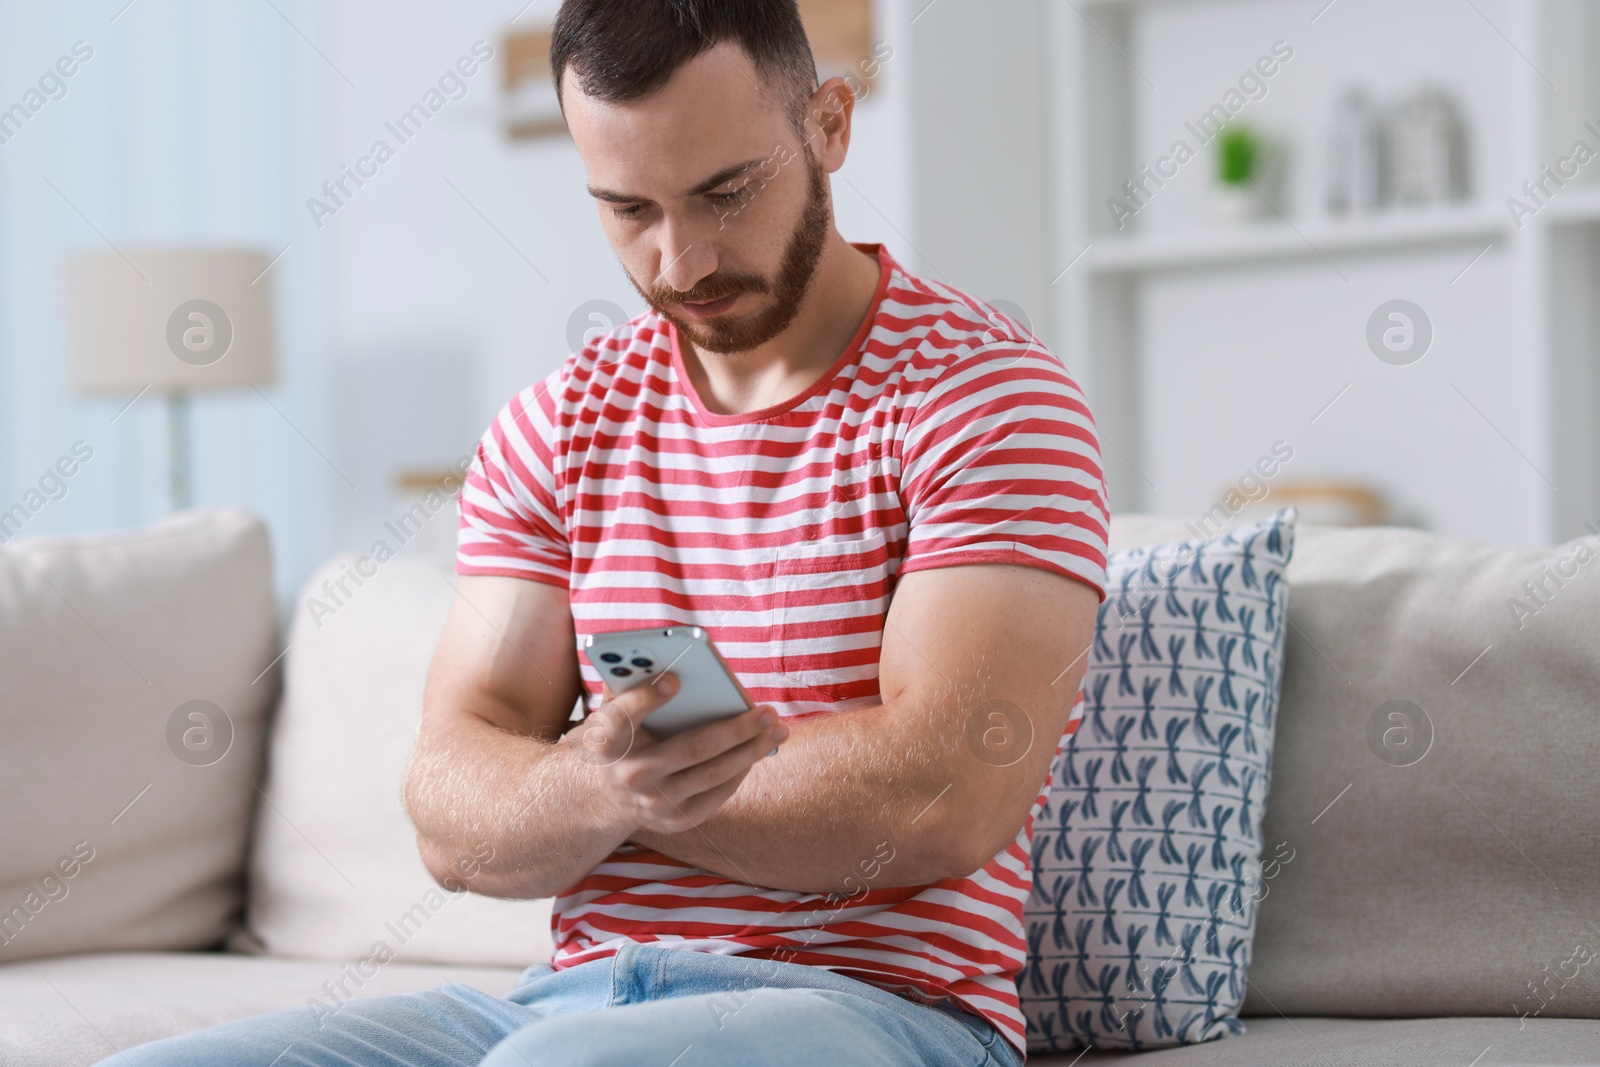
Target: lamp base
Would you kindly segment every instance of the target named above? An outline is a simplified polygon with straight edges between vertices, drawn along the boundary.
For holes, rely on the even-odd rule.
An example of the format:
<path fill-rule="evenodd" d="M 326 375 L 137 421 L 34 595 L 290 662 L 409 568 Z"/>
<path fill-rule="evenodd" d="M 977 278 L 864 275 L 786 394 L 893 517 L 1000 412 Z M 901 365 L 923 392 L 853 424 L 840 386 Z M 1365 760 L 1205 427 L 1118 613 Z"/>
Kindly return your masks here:
<path fill-rule="evenodd" d="M 188 393 L 178 390 L 166 392 L 166 402 L 168 418 L 169 486 L 169 499 L 172 511 L 180 511 L 192 505 L 192 493 L 189 468 L 190 447 L 189 434 L 189 414 Z"/>

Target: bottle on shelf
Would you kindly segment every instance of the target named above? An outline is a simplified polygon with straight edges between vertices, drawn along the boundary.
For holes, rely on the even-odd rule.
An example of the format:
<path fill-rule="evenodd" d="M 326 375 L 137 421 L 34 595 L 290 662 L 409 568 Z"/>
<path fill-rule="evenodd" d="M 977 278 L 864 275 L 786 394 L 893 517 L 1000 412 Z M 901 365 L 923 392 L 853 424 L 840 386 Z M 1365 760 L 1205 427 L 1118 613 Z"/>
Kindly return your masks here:
<path fill-rule="evenodd" d="M 1436 85 L 1424 84 L 1411 96 L 1396 107 L 1389 123 L 1390 183 L 1395 203 L 1405 205 L 1435 204 L 1464 197 L 1467 193 L 1465 132 L 1452 99 Z"/>
<path fill-rule="evenodd" d="M 1328 147 L 1326 206 L 1331 214 L 1342 215 L 1376 210 L 1384 203 L 1384 141 L 1381 117 L 1364 87 L 1356 86 L 1347 90 L 1335 105 Z"/>

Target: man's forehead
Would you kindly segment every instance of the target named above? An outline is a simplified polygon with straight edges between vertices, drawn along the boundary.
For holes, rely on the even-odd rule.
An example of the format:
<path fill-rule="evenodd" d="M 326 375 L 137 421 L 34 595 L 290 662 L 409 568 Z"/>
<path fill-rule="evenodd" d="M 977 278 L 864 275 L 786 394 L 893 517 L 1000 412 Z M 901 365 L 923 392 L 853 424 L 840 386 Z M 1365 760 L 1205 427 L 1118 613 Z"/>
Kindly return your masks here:
<path fill-rule="evenodd" d="M 608 187 L 623 179 L 646 179 L 672 187 L 692 185 L 720 169 L 753 157 L 771 154 L 778 141 L 793 138 L 783 108 L 776 106 L 775 94 L 764 90 L 748 57 L 738 48 L 719 43 L 681 66 L 660 90 L 626 102 L 607 101 L 583 93 L 577 73 L 570 66 L 563 74 L 563 97 L 569 129 L 589 172 L 590 185 Z"/>

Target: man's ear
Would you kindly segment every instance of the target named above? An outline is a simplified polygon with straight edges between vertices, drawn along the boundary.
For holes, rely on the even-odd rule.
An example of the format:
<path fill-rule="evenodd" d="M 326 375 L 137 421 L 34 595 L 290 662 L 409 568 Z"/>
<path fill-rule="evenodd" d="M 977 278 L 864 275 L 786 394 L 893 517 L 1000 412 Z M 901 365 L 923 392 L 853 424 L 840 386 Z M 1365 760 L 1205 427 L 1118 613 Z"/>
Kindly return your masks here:
<path fill-rule="evenodd" d="M 824 81 L 812 94 L 808 108 L 806 122 L 807 137 L 812 149 L 825 171 L 831 173 L 839 169 L 844 163 L 849 145 L 853 111 L 857 94 L 845 78 L 836 76 Z"/>

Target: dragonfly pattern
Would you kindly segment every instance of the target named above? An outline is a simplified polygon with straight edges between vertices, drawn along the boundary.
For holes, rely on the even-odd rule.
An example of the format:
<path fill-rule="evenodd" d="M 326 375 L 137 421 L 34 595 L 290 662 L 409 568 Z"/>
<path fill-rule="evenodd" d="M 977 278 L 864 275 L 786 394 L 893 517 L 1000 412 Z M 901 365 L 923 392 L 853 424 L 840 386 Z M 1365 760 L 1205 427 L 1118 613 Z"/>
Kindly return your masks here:
<path fill-rule="evenodd" d="M 1134 548 L 1111 555 L 1107 565 L 1109 596 L 1101 606 L 1084 683 L 1086 713 L 1058 754 L 1045 804 L 1034 820 L 1035 887 L 1026 910 L 1027 963 L 1018 983 L 1031 1052 L 1068 1052 L 1088 1047 L 1133 1050 L 1190 1044 L 1244 1033 L 1239 1017 L 1251 955 L 1261 872 L 1261 820 L 1271 779 L 1272 745 L 1287 627 L 1287 566 L 1293 551 L 1296 514 L 1292 508 L 1213 538 Z"/>

